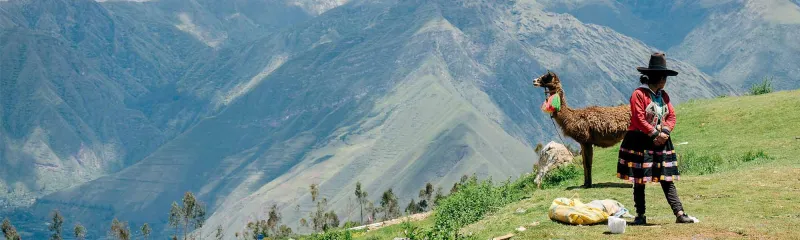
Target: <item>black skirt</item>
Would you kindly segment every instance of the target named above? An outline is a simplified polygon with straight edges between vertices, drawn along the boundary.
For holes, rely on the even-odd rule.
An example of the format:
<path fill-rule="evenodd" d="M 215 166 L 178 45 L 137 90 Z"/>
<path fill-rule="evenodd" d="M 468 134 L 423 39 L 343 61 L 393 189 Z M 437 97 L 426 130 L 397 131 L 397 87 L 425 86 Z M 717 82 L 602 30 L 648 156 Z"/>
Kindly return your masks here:
<path fill-rule="evenodd" d="M 618 164 L 617 169 L 617 177 L 632 183 L 642 184 L 650 182 L 669 181 L 679 180 L 678 162 L 672 141 L 669 138 L 664 145 L 656 146 L 648 135 L 640 131 L 628 131 L 623 140 L 620 147 Z"/>

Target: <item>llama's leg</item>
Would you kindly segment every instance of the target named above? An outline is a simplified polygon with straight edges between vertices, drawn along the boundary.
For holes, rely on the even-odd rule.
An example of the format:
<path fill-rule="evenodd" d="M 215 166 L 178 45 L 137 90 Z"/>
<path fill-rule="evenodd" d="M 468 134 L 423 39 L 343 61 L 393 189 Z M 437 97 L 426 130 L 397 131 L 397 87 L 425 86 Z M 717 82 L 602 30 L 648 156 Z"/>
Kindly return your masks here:
<path fill-rule="evenodd" d="M 592 188 L 592 176 L 591 171 L 592 173 L 593 150 L 592 144 L 588 143 L 581 143 L 581 149 L 583 161 L 584 175 L 584 188 Z"/>

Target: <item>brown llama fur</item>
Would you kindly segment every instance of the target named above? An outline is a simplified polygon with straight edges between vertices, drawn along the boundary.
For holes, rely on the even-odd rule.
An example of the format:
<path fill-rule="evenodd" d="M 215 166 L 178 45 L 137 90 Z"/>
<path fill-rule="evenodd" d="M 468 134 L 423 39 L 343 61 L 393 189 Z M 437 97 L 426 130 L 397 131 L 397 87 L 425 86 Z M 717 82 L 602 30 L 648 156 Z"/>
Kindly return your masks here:
<path fill-rule="evenodd" d="M 629 125 L 630 117 L 630 105 L 623 105 L 612 107 L 608 107 L 592 106 L 580 109 L 573 109 L 568 107 L 565 95 L 558 76 L 554 73 L 549 71 L 533 81 L 533 86 L 546 88 L 547 98 L 558 92 L 561 102 L 561 106 L 560 110 L 553 113 L 552 116 L 565 135 L 580 143 L 582 155 L 584 172 L 584 188 L 591 188 L 592 184 L 591 172 L 593 157 L 593 146 L 605 148 L 613 146 L 618 143 L 623 139 Z"/>

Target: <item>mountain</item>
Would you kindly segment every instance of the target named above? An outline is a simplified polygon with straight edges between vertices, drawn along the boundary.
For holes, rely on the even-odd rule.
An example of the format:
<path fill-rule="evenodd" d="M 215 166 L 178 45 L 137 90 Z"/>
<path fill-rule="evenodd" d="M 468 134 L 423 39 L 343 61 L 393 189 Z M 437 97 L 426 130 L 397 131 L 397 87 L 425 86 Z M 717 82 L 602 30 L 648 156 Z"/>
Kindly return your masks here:
<path fill-rule="evenodd" d="M 584 22 L 608 26 L 621 33 L 641 40 L 668 52 L 667 56 L 672 56 L 686 61 L 719 80 L 727 83 L 739 90 L 745 90 L 755 83 L 760 83 L 764 77 L 774 76 L 773 85 L 776 89 L 794 89 L 800 87 L 798 76 L 800 69 L 791 63 L 799 61 L 797 53 L 800 49 L 800 42 L 792 40 L 800 38 L 800 3 L 796 0 L 777 0 L 661 1 L 647 2 L 631 0 L 614 1 L 602 0 L 573 0 L 563 1 L 537 0 L 537 4 L 548 11 L 571 14 Z"/>
<path fill-rule="evenodd" d="M 202 49 L 198 42 L 169 25 L 150 25 L 146 28 L 138 23 L 115 15 L 95 2 L 87 1 L 54 1 L 0 1 L 4 21 L 0 35 L 2 77 L 0 147 L 3 153 L 0 162 L 4 167 L 0 172 L 0 189 L 6 203 L 13 206 L 23 206 L 31 204 L 34 198 L 96 178 L 107 173 L 119 170 L 142 158 L 169 139 L 169 130 L 164 123 L 151 120 L 147 113 L 158 107 L 141 105 L 134 102 L 151 100 L 156 97 L 154 91 L 169 85 L 169 79 L 177 78 L 179 70 L 185 67 L 192 49 Z M 163 42 L 175 43 L 171 47 Z"/>
<path fill-rule="evenodd" d="M 164 10 L 176 2 L 84 2 L 101 10 L 134 18 L 159 19 L 166 29 L 187 42 L 171 42 L 169 38 L 148 40 L 147 43 L 198 50 L 167 69 L 178 73 L 161 78 L 164 83 L 142 86 L 145 98 L 129 97 L 119 109 L 133 108 L 160 131 L 144 137 L 152 145 L 118 171 L 103 171 L 108 175 L 39 198 L 32 208 L 37 216 L 44 216 L 57 207 L 72 221 L 79 221 L 92 231 L 105 230 L 112 217 L 124 218 L 134 226 L 148 221 L 160 235 L 167 235 L 166 217 L 171 201 L 178 201 L 185 191 L 191 191 L 208 204 L 210 217 L 203 235 L 222 225 L 228 237 L 241 230 L 248 219 L 262 217 L 270 203 L 278 204 L 287 224 L 293 227 L 311 206 L 306 187 L 314 182 L 320 184 L 321 193 L 344 220 L 357 218 L 346 211 L 355 182 L 361 181 L 374 201 L 385 189 L 392 188 L 404 204 L 428 181 L 447 189 L 465 173 L 502 180 L 529 171 L 536 156 L 531 147 L 557 134 L 546 115 L 537 110 L 544 97 L 541 89 L 531 87 L 531 79 L 549 69 L 560 75 L 571 107 L 623 104 L 638 82 L 635 67 L 645 65 L 653 47 L 600 25 L 586 24 L 569 15 L 548 13 L 532 2 L 456 1 L 352 1 L 331 9 L 342 2 L 296 2 L 282 6 L 300 6 L 310 17 L 266 34 L 247 35 L 233 24 L 217 24 L 222 7 L 202 7 L 202 2 L 192 0 L 189 9 L 206 9 L 210 14 L 191 14 L 190 19 L 175 10 Z M 667 86 L 677 102 L 731 93 L 731 88 L 678 59 L 670 59 L 670 64 L 682 73 Z M 164 36 L 162 32 L 141 31 L 137 37 Z"/>
<path fill-rule="evenodd" d="M 198 59 L 213 54 L 221 48 L 248 42 L 315 16 L 300 6 L 283 1 L 166 1 L 149 2 L 134 1 L 13 0 L 0 2 L 0 46 L 3 50 L 0 62 L 0 124 L 0 164 L 7 167 L 0 169 L 0 209 L 29 206 L 38 197 L 86 182 L 123 169 L 137 162 L 208 115 L 210 100 L 182 93 L 176 84 Z"/>

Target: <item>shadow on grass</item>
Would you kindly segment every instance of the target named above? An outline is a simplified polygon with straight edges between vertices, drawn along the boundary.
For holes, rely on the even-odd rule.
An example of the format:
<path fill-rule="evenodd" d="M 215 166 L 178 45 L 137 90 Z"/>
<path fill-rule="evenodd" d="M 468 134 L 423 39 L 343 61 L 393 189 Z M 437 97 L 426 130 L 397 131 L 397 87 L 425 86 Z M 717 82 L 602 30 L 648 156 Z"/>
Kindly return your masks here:
<path fill-rule="evenodd" d="M 602 183 L 592 184 L 592 188 L 632 188 L 632 184 L 625 183 L 605 182 L 607 183 Z M 566 190 L 584 189 L 584 185 L 578 185 L 580 186 L 575 186 L 567 187 Z"/>

